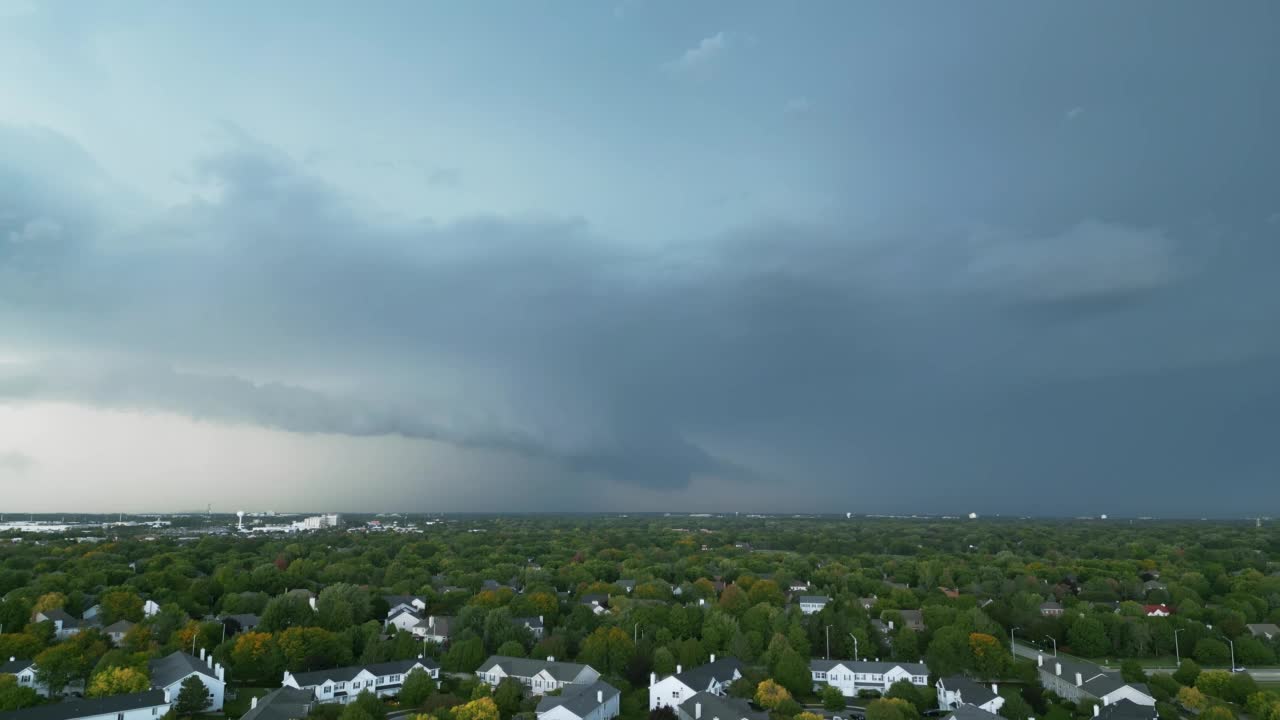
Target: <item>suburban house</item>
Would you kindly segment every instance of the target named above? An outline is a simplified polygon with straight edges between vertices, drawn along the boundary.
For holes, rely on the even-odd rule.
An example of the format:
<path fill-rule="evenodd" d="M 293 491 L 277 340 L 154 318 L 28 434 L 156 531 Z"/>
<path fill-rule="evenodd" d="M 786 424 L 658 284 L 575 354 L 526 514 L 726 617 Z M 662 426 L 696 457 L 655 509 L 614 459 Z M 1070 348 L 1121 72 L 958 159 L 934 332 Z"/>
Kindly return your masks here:
<path fill-rule="evenodd" d="M 437 644 L 446 644 L 451 636 L 451 623 L 453 619 L 451 616 L 432 616 L 421 620 L 410 630 L 415 636 Z"/>
<path fill-rule="evenodd" d="M 859 690 L 872 690 L 884 693 L 896 682 L 905 679 L 918 686 L 928 687 L 929 669 L 922 663 L 910 663 L 867 661 L 810 659 L 811 678 L 816 689 L 824 685 L 836 686 L 847 697 L 857 696 Z"/>
<path fill-rule="evenodd" d="M 0 712 L 0 720 L 157 720 L 167 713 L 176 697 L 163 690 L 151 690 L 145 692 L 94 698 L 69 698 L 65 701 L 6 712 Z"/>
<path fill-rule="evenodd" d="M 110 637 L 113 642 L 118 645 L 122 642 L 126 634 L 132 630 L 135 624 L 127 620 L 122 619 L 103 629 L 103 632 Z"/>
<path fill-rule="evenodd" d="M 91 621 L 86 622 L 74 617 L 61 608 L 57 608 L 40 612 L 35 615 L 36 622 L 49 622 L 53 625 L 56 639 L 63 640 L 78 633 L 83 626 L 91 626 L 95 624 Z"/>
<path fill-rule="evenodd" d="M 476 671 L 476 676 L 495 688 L 504 678 L 513 677 L 526 687 L 531 694 L 540 695 L 552 690 L 557 690 L 573 684 L 591 684 L 599 680 L 601 674 L 588 665 L 555 661 L 552 656 L 544 660 L 520 658 L 494 655 L 487 659 Z"/>
<path fill-rule="evenodd" d="M 252 697 L 249 710 L 242 716 L 240 720 L 302 720 L 309 715 L 314 704 L 314 695 L 310 690 L 288 687 L 281 687 L 270 692 L 261 698 Z"/>
<path fill-rule="evenodd" d="M 938 705 L 943 710 L 954 710 L 963 705 L 972 705 L 990 713 L 997 713 L 1004 703 L 1004 698 L 999 695 L 997 686 L 993 685 L 989 687 L 962 676 L 953 676 L 946 678 L 940 678 L 936 684 Z"/>
<path fill-rule="evenodd" d="M 219 664 L 215 664 L 211 653 L 206 654 L 205 648 L 201 648 L 199 658 L 184 652 L 178 651 L 162 658 L 151 660 L 149 664 L 149 672 L 153 689 L 164 690 L 175 699 L 179 696 L 182 682 L 192 675 L 199 677 L 211 695 L 211 704 L 207 711 L 216 712 L 222 711 L 225 692 L 225 669 Z"/>
<path fill-rule="evenodd" d="M 614 584 L 622 589 L 628 594 L 634 591 L 637 583 L 635 579 L 619 579 Z"/>
<path fill-rule="evenodd" d="M 723 697 L 709 693 L 698 693 L 683 702 L 676 710 L 678 720 L 768 720 L 769 716 L 768 711 L 754 711 L 745 699 Z"/>
<path fill-rule="evenodd" d="M 1263 639 L 1269 641 L 1280 638 L 1280 627 L 1273 623 L 1258 623 L 1245 625 L 1253 637 Z"/>
<path fill-rule="evenodd" d="M 592 609 L 593 612 L 598 615 L 608 611 L 609 603 L 608 595 L 595 593 L 596 594 L 585 594 L 579 598 L 579 603 Z"/>
<path fill-rule="evenodd" d="M 1149 580 L 1143 583 L 1143 590 L 1145 594 L 1153 591 L 1160 591 L 1167 590 L 1167 585 L 1157 580 Z"/>
<path fill-rule="evenodd" d="M 1037 654 L 1037 667 L 1042 685 L 1065 699 L 1079 704 L 1092 703 L 1104 708 L 1125 698 L 1139 705 L 1154 706 L 1155 700 L 1144 683 L 1126 683 L 1118 671 L 1105 670 L 1096 664 L 1064 657 L 1046 659 L 1042 654 Z"/>
<path fill-rule="evenodd" d="M 388 609 L 387 618 L 392 617 L 395 613 L 401 609 L 406 609 L 416 614 L 424 613 L 427 607 L 425 599 L 419 596 L 407 595 L 389 595 L 382 598 L 388 603 Z"/>
<path fill-rule="evenodd" d="M 1055 617 L 1063 615 L 1064 609 L 1062 605 L 1055 601 L 1047 601 L 1040 604 L 1039 609 L 1041 615 L 1047 617 Z"/>
<path fill-rule="evenodd" d="M 742 677 L 742 663 L 735 658 L 724 658 L 717 660 L 714 653 L 707 664 L 685 671 L 677 664 L 676 673 L 659 680 L 655 674 L 651 673 L 649 691 L 649 706 L 651 711 L 664 707 L 677 707 L 687 699 L 698 693 L 708 693 L 719 696 L 724 695 L 731 683 Z"/>
<path fill-rule="evenodd" d="M 1101 708 L 1094 706 L 1094 716 L 1100 720 L 1159 720 L 1159 716 L 1154 706 L 1141 705 L 1126 699 L 1122 699 L 1116 702 Z"/>
<path fill-rule="evenodd" d="M 244 631 L 250 631 L 255 630 L 260 622 L 260 616 L 253 614 L 243 613 L 245 614 L 235 614 L 223 615 L 218 620 L 227 627 L 228 636 Z"/>
<path fill-rule="evenodd" d="M 544 621 L 544 616 L 539 615 L 534 617 L 523 617 L 513 618 L 513 623 L 520 627 L 527 628 L 535 639 L 540 639 L 543 637 L 545 628 Z"/>
<path fill-rule="evenodd" d="M 144 603 L 143 607 L 144 617 L 152 617 L 160 612 L 160 605 L 153 600 L 148 599 Z"/>
<path fill-rule="evenodd" d="M 813 614 L 819 612 L 831 601 L 829 597 L 825 596 L 807 595 L 800 595 L 797 599 L 800 609 L 803 614 Z"/>
<path fill-rule="evenodd" d="M 952 709 L 943 720 L 999 720 L 1001 716 L 970 704 L 964 704 Z"/>
<path fill-rule="evenodd" d="M 859 598 L 859 603 L 865 611 L 870 611 L 878 601 L 878 597 L 874 596 Z"/>
<path fill-rule="evenodd" d="M 11 656 L 7 662 L 0 666 L 0 673 L 16 676 L 19 687 L 29 687 L 35 689 L 42 697 L 49 697 L 50 694 L 46 685 L 36 683 L 36 668 L 34 660 L 26 659 L 20 659 Z"/>
<path fill-rule="evenodd" d="M 1167 617 L 1173 614 L 1173 609 L 1164 604 L 1151 604 L 1142 606 L 1147 617 Z"/>
<path fill-rule="evenodd" d="M 912 630 L 916 632 L 921 632 L 925 630 L 925 626 L 922 611 L 917 609 L 903 609 L 898 611 L 902 618 L 904 627 Z"/>
<path fill-rule="evenodd" d="M 411 632 L 423 620 L 417 610 L 400 605 L 394 610 L 390 612 L 387 619 L 384 623 L 384 627 Z"/>
<path fill-rule="evenodd" d="M 102 609 L 100 604 L 93 604 L 82 613 L 82 618 L 85 620 L 92 620 L 98 617 Z"/>
<path fill-rule="evenodd" d="M 557 696 L 543 696 L 537 705 L 536 712 L 538 720 L 610 720 L 620 714 L 620 691 L 607 683 L 599 680 L 590 684 L 568 686 Z"/>
<path fill-rule="evenodd" d="M 416 668 L 426 672 L 433 678 L 439 679 L 439 666 L 432 660 L 419 657 L 418 659 L 346 667 L 299 673 L 285 672 L 281 686 L 310 691 L 315 702 L 324 703 L 347 703 L 366 690 L 378 697 L 396 695 L 408 674 Z"/>

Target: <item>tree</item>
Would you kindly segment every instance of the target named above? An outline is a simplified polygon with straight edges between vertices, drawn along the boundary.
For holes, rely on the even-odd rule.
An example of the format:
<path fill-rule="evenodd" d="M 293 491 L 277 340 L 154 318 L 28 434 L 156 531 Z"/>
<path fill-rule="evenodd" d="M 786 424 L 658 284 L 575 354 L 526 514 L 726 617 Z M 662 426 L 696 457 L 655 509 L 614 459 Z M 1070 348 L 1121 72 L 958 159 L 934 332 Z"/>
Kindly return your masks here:
<path fill-rule="evenodd" d="M 1206 706 L 1208 701 L 1204 694 L 1194 687 L 1183 687 L 1177 694 L 1177 702 L 1184 708 L 1190 711 L 1197 712 L 1203 710 Z"/>
<path fill-rule="evenodd" d="M 968 639 L 969 648 L 973 658 L 973 667 L 978 675 L 985 678 L 997 678 L 1003 676 L 1008 663 L 1006 652 L 995 637 L 986 633 L 974 632 L 969 634 Z"/>
<path fill-rule="evenodd" d="M 32 607 L 31 612 L 33 617 L 37 614 L 65 607 L 67 600 L 66 596 L 62 593 L 58 592 L 52 592 L 40 596 Z"/>
<path fill-rule="evenodd" d="M 442 659 L 442 664 L 446 670 L 454 672 L 473 672 L 485 661 L 485 652 L 482 640 L 476 636 L 468 639 L 459 641 L 453 643 Z"/>
<path fill-rule="evenodd" d="M 736 584 L 730 584 L 722 592 L 719 601 L 720 608 L 732 615 L 736 616 L 742 614 L 750 607 L 751 603 L 746 593 Z"/>
<path fill-rule="evenodd" d="M 314 621 L 320 626 L 333 631 L 339 631 L 370 619 L 371 600 L 368 592 L 354 585 L 346 583 L 338 583 L 324 588 L 317 597 Z"/>
<path fill-rule="evenodd" d="M 497 655 L 513 657 L 525 657 L 526 651 L 524 646 L 518 640 L 508 640 L 498 647 L 496 651 Z"/>
<path fill-rule="evenodd" d="M 353 702 L 344 707 L 343 720 L 351 720 L 345 716 L 347 709 L 359 714 L 360 720 L 368 718 L 375 720 L 385 720 L 387 713 L 386 708 L 380 699 L 371 691 L 364 689 L 356 696 Z"/>
<path fill-rule="evenodd" d="M 452 711 L 454 720 L 500 720 L 500 714 L 495 702 L 492 698 L 486 697 L 455 707 Z"/>
<path fill-rule="evenodd" d="M 812 686 L 812 676 L 807 662 L 796 652 L 791 651 L 783 654 L 775 664 L 773 675 L 777 682 L 787 689 L 794 696 L 808 692 Z"/>
<path fill-rule="evenodd" d="M 923 713 L 936 703 L 936 694 L 927 692 L 923 692 L 908 679 L 902 679 L 892 684 L 885 694 L 885 698 L 896 698 L 905 700 L 913 705 L 918 712 Z"/>
<path fill-rule="evenodd" d="M 1105 627 L 1101 621 L 1094 617 L 1086 615 L 1076 620 L 1068 630 L 1067 635 L 1068 642 L 1075 653 L 1087 657 L 1098 657 L 1104 655 L 1110 647 L 1110 642 Z"/>
<path fill-rule="evenodd" d="M 103 594 L 100 601 L 102 621 L 103 625 L 109 625 L 121 620 L 126 620 L 136 623 L 142 621 L 144 603 L 143 598 L 135 592 L 130 590 L 113 590 Z"/>
<path fill-rule="evenodd" d="M 521 683 L 516 679 L 508 677 L 499 682 L 493 693 L 493 700 L 502 718 L 507 719 L 512 717 L 519 709 L 524 696 Z"/>
<path fill-rule="evenodd" d="M 1195 685 L 1196 689 L 1208 696 L 1223 699 L 1230 700 L 1231 690 L 1231 673 L 1219 670 L 1203 671 L 1197 679 Z"/>
<path fill-rule="evenodd" d="M 1200 715 L 1200 720 L 1236 720 L 1235 712 L 1227 705 L 1212 705 L 1205 709 Z"/>
<path fill-rule="evenodd" d="M 648 720 L 677 720 L 677 715 L 673 709 L 668 706 L 661 706 L 649 712 Z"/>
<path fill-rule="evenodd" d="M 1201 671 L 1199 664 L 1192 660 L 1188 659 L 1182 661 L 1181 665 L 1176 669 L 1172 676 L 1179 684 L 1189 687 L 1194 686 Z"/>
<path fill-rule="evenodd" d="M 35 657 L 37 683 L 46 686 L 52 694 L 59 694 L 74 680 L 86 678 L 92 666 L 87 666 L 80 652 L 70 642 L 47 648 Z"/>
<path fill-rule="evenodd" d="M 207 709 L 212 703 L 212 697 L 208 689 L 198 675 L 193 674 L 185 679 L 181 684 L 180 689 L 174 708 L 177 715 L 190 717 Z"/>
<path fill-rule="evenodd" d="M 838 687 L 828 685 L 821 691 L 821 698 L 824 709 L 835 712 L 845 709 L 847 704 L 846 698 Z"/>
<path fill-rule="evenodd" d="M 419 707 L 432 695 L 437 691 L 436 681 L 427 672 L 415 667 L 405 678 L 398 695 L 400 702 L 404 705 L 411 707 Z"/>
<path fill-rule="evenodd" d="M 0 713 L 34 706 L 40 703 L 41 699 L 39 693 L 33 688 L 19 685 L 16 675 L 0 675 Z"/>
<path fill-rule="evenodd" d="M 268 602 L 260 618 L 258 629 L 267 632 L 279 632 L 291 627 L 311 625 L 315 622 L 315 615 L 310 606 L 308 598 L 300 594 L 288 593 L 274 598 Z"/>
<path fill-rule="evenodd" d="M 620 674 L 627 662 L 635 651 L 635 647 L 630 635 L 618 627 L 599 627 L 584 640 L 579 654 L 581 660 L 605 674 Z"/>
<path fill-rule="evenodd" d="M 751 605 L 757 605 L 763 603 L 774 606 L 781 607 L 785 602 L 785 595 L 773 580 L 759 580 L 752 585 L 748 594 L 748 598 Z"/>
<path fill-rule="evenodd" d="M 820 714 L 808 711 L 804 711 L 794 715 L 794 720 L 824 720 L 822 715 Z"/>
<path fill-rule="evenodd" d="M 1033 710 L 1029 704 L 1023 699 L 1021 695 L 1015 693 L 1005 698 L 1005 701 L 1000 708 L 998 714 L 1002 717 L 1008 720 L 1028 720 L 1033 714 Z"/>
<path fill-rule="evenodd" d="M 954 675 L 972 666 L 972 654 L 969 647 L 967 633 L 961 628 L 953 626 L 944 626 L 935 631 L 926 651 L 927 663 L 931 671 L 941 676 Z"/>
<path fill-rule="evenodd" d="M 914 706 L 905 700 L 898 698 L 880 699 L 874 700 L 866 706 L 865 716 L 867 720 L 918 720 L 919 716 Z"/>
<path fill-rule="evenodd" d="M 284 668 L 284 660 L 275 636 L 269 633 L 250 631 L 236 635 L 230 655 L 229 663 L 234 669 L 238 678 L 244 679 L 261 680 L 274 679 L 280 675 Z"/>
<path fill-rule="evenodd" d="M 1227 665 L 1231 657 L 1230 650 L 1227 644 L 1215 638 L 1207 637 L 1197 641 L 1193 654 L 1196 660 L 1202 665 Z"/>
<path fill-rule="evenodd" d="M 791 699 L 791 693 L 784 687 L 772 679 L 766 679 L 758 684 L 755 695 L 755 699 L 757 704 L 767 709 L 772 710 L 776 709 L 781 702 Z"/>
<path fill-rule="evenodd" d="M 666 675 L 674 672 L 676 665 L 675 655 L 665 647 L 660 647 L 654 652 L 653 661 L 653 671 L 660 675 Z"/>
<path fill-rule="evenodd" d="M 1147 676 L 1145 671 L 1141 664 L 1136 660 L 1129 659 L 1122 662 L 1120 667 L 1122 678 L 1125 682 L 1138 683 L 1147 681 Z"/>
<path fill-rule="evenodd" d="M 118 666 L 109 668 L 94 675 L 87 689 L 87 695 L 91 697 L 99 697 L 142 692 L 150 688 L 150 681 L 145 673 L 133 667 Z"/>

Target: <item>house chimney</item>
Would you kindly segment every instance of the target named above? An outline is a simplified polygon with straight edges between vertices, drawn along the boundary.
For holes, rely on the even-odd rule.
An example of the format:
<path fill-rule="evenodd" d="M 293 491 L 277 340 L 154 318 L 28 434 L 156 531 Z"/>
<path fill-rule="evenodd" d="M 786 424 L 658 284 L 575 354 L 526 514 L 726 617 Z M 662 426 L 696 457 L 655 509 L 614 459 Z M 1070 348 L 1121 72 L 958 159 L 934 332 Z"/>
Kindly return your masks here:
<path fill-rule="evenodd" d="M 1096 703 L 1093 707 L 1093 715 L 1094 717 L 1098 717 L 1100 715 L 1100 711 L 1099 707 Z"/>
<path fill-rule="evenodd" d="M 991 684 L 991 689 L 992 693 L 998 695 L 998 686 L 995 682 Z"/>
<path fill-rule="evenodd" d="M 171 697 L 170 690 L 166 687 L 163 692 L 164 692 L 164 703 L 167 704 L 171 703 Z"/>
<path fill-rule="evenodd" d="M 211 669 L 215 668 L 214 667 L 214 661 L 210 652 L 206 659 L 207 666 Z M 204 654 L 202 648 L 202 655 Z"/>
<path fill-rule="evenodd" d="M 890 631 L 894 630 L 894 621 L 890 620 L 889 622 L 888 620 L 888 628 Z"/>
<path fill-rule="evenodd" d="M 538 615 L 540 623 L 545 623 L 543 615 Z"/>
<path fill-rule="evenodd" d="M 602 705 L 603 701 L 603 691 L 601 690 L 597 690 L 597 703 Z"/>
<path fill-rule="evenodd" d="M 219 664 L 216 670 L 217 677 L 219 681 L 225 682 L 225 668 Z"/>
<path fill-rule="evenodd" d="M 553 662 L 555 661 L 555 657 L 553 656 L 547 656 L 547 661 L 549 662 Z"/>
<path fill-rule="evenodd" d="M 16 661 L 16 657 L 14 656 L 10 656 L 9 661 L 10 662 L 14 662 Z"/>
<path fill-rule="evenodd" d="M 702 711 L 701 702 L 696 702 L 695 705 L 695 711 L 694 716 L 695 720 L 700 720 Z"/>
<path fill-rule="evenodd" d="M 254 695 L 251 699 L 251 704 L 250 708 L 254 710 L 257 706 L 258 702 L 258 697 Z"/>
<path fill-rule="evenodd" d="M 205 648 L 201 647 L 199 651 L 199 656 L 200 660 L 204 661 L 206 656 L 206 652 Z"/>
<path fill-rule="evenodd" d="M 1082 673 L 1078 672 L 1075 675 L 1075 683 L 1078 687 L 1083 685 L 1083 680 Z"/>
<path fill-rule="evenodd" d="M 1039 667 L 1043 667 L 1044 662 L 1044 658 L 1042 654 L 1038 653 L 1037 656 L 1037 666 Z"/>
<path fill-rule="evenodd" d="M 1055 675 L 1061 676 L 1062 672 L 1062 667 L 1060 662 L 1055 662 Z"/>
<path fill-rule="evenodd" d="M 682 666 L 679 664 L 677 664 L 676 669 L 676 674 L 681 674 L 682 672 Z"/>
<path fill-rule="evenodd" d="M 710 654 L 710 662 L 713 663 L 716 661 L 716 656 L 713 652 L 713 654 Z"/>

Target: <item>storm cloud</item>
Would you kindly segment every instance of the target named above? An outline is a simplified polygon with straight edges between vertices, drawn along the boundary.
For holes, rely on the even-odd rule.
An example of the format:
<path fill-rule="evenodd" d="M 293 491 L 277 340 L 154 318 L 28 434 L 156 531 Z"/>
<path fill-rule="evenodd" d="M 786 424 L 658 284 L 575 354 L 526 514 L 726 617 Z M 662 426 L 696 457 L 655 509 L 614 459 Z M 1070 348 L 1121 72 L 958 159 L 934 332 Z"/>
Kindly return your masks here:
<path fill-rule="evenodd" d="M 1190 4 L 1153 20 L 1148 48 L 1121 45 L 1122 32 L 1093 27 L 1088 11 L 1034 10 L 1008 21 L 1025 29 L 1053 21 L 1060 32 L 1036 49 L 1015 39 L 961 52 L 948 35 L 924 55 L 935 63 L 958 51 L 950 80 L 925 61 L 876 76 L 856 70 L 857 93 L 835 74 L 822 85 L 757 93 L 761 114 L 777 117 L 778 97 L 805 96 L 811 144 L 767 137 L 721 139 L 737 157 L 824 152 L 844 161 L 815 170 L 826 210 L 791 195 L 799 184 L 745 186 L 722 169 L 679 183 L 689 205 L 654 199 L 670 218 L 637 212 L 632 226 L 578 179 L 582 193 L 537 210 L 438 211 L 372 201 L 354 177 L 379 163 L 333 171 L 278 137 L 237 123 L 252 112 L 208 113 L 202 146 L 163 163 L 182 190 L 148 193 L 68 129 L 0 123 L 0 404 L 68 403 L 316 435 L 397 436 L 521 458 L 557 469 L 567 488 L 595 483 L 664 493 L 670 508 L 727 501 L 697 494 L 699 477 L 737 488 L 726 509 L 771 509 L 783 487 L 793 510 L 941 511 L 1168 513 L 1243 512 L 1280 498 L 1270 481 L 1280 463 L 1279 285 L 1270 277 L 1280 258 L 1276 211 L 1280 150 L 1267 128 L 1280 124 L 1280 107 L 1261 60 L 1280 58 L 1254 22 L 1274 9 L 1242 5 L 1198 30 L 1232 44 L 1169 87 L 1166 80 L 1209 43 L 1177 49 L 1201 18 Z M 759 25 L 703 85 L 733 86 L 737 63 L 765 62 L 804 28 Z M 410 162 L 419 189 L 423 167 L 459 167 L 451 194 L 481 191 L 487 179 L 462 156 Z M 713 34 L 694 49 L 652 48 L 687 66 L 727 47 Z M 590 144 L 654 142 L 614 132 L 596 117 Z M 1065 71 L 1071 39 L 1086 37 L 1102 49 Z M 1225 477 L 1247 493 L 1212 499 L 1204 488 Z M 616 165 L 619 194 L 644 171 Z M 884 59 L 896 52 L 882 40 L 859 52 Z M 1123 95 L 1106 59 L 1119 63 L 1131 92 Z M 1140 19 L 1124 8 L 1110 10 L 1126 28 Z M 644 77 L 685 94 L 677 77 Z M 692 143 L 704 132 L 692 115 L 685 132 Z M 1051 93 L 1026 65 L 1062 86 Z M 713 26 L 747 27 L 748 13 Z M 639 8 L 610 26 L 638 23 Z M 752 133 L 754 119 L 729 132 Z"/>

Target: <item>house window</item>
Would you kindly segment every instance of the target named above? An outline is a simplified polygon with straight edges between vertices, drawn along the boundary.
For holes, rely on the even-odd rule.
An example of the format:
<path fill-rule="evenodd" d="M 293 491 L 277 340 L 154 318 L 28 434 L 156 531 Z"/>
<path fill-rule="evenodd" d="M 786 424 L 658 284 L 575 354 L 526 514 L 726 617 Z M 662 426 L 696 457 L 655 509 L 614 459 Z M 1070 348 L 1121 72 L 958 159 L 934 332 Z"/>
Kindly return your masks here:
<path fill-rule="evenodd" d="M 679 698 L 680 694 L 679 690 L 677 690 L 672 692 L 672 697 L 675 698 Z"/>
<path fill-rule="evenodd" d="M 117 720 L 124 720 L 126 714 L 122 713 L 118 713 L 117 716 Z"/>
<path fill-rule="evenodd" d="M 152 716 L 154 716 L 158 715 L 158 708 L 156 707 L 152 707 L 151 712 Z"/>
<path fill-rule="evenodd" d="M 332 686 L 326 685 L 322 688 L 322 693 L 325 694 L 330 694 L 333 690 Z"/>
<path fill-rule="evenodd" d="M 345 681 L 341 682 L 339 682 L 335 684 L 335 688 L 340 690 L 345 688 Z"/>

